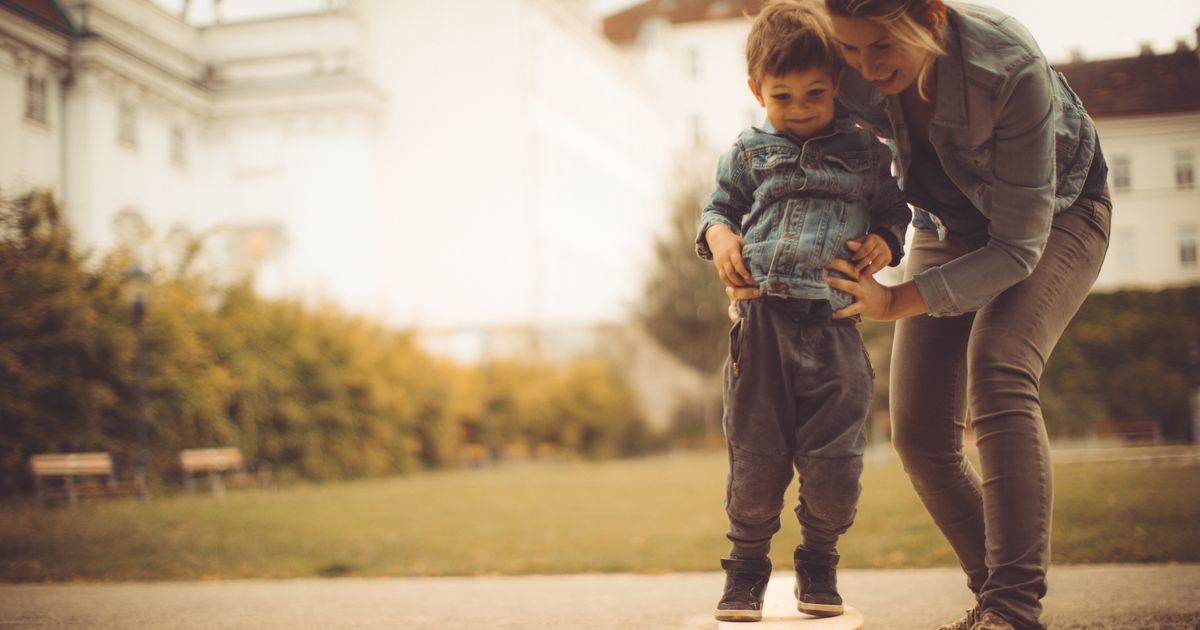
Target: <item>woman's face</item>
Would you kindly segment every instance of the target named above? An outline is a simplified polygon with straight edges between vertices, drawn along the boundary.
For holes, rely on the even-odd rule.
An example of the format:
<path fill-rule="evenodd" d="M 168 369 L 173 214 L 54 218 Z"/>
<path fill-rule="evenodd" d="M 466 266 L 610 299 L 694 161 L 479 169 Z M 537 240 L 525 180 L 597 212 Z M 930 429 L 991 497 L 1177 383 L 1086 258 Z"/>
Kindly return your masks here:
<path fill-rule="evenodd" d="M 903 46 L 894 39 L 883 25 L 865 18 L 832 16 L 832 23 L 835 37 L 839 43 L 844 60 L 867 80 L 872 82 L 884 95 L 895 95 L 914 85 L 924 65 L 930 61 L 930 55 L 924 51 Z"/>

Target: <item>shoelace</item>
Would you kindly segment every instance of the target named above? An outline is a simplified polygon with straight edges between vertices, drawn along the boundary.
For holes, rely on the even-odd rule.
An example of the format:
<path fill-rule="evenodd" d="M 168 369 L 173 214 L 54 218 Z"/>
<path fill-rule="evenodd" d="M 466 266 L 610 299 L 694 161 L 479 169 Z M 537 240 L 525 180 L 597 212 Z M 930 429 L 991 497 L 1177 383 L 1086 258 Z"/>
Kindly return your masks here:
<path fill-rule="evenodd" d="M 816 592 L 824 592 L 833 590 L 834 573 L 832 567 L 828 567 L 819 565 L 809 565 L 805 569 L 811 583 L 812 590 Z"/>
<path fill-rule="evenodd" d="M 753 592 L 754 587 L 762 580 L 761 576 L 753 573 L 742 573 L 732 573 L 730 590 L 738 594 L 752 599 L 757 598 Z"/>

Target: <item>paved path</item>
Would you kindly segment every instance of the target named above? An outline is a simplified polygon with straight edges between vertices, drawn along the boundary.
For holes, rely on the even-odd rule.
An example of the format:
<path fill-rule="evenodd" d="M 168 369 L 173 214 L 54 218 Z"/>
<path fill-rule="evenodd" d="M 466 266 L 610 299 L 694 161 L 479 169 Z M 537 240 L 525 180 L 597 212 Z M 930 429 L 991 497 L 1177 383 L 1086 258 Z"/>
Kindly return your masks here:
<path fill-rule="evenodd" d="M 137 584 L 0 585 L 0 628 L 30 630 L 67 629 L 110 630 L 170 629 L 335 630 L 480 628 L 717 629 L 711 615 L 723 578 L 718 572 L 656 575 L 593 575 L 451 578 L 362 579 L 357 578 Z M 1200 564 L 1181 565 L 1102 565 L 1053 567 L 1045 619 L 1054 629 L 1135 628 L 1195 629 L 1200 626 Z M 840 576 L 845 600 L 863 613 L 866 629 L 923 629 L 954 618 L 971 603 L 963 577 L 956 568 L 907 570 L 844 570 Z M 792 579 L 789 573 L 777 573 L 774 580 L 786 583 Z"/>

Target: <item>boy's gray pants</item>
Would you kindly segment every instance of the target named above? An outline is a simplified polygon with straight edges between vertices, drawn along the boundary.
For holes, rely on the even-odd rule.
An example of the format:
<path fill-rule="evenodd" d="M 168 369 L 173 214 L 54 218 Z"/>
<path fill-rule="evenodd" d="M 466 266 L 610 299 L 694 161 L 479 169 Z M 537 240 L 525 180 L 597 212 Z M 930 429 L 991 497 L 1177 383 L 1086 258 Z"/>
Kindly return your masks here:
<path fill-rule="evenodd" d="M 866 436 L 866 420 L 874 377 L 856 322 L 798 313 L 779 306 L 784 300 L 770 296 L 738 302 L 742 317 L 730 330 L 730 354 L 725 367 L 724 424 L 730 463 L 726 500 L 730 526 L 727 535 L 732 544 L 731 555 L 746 558 L 763 557 L 769 552 L 771 538 L 780 528 L 780 515 L 794 465 L 801 481 L 797 513 L 804 545 L 814 551 L 833 551 L 838 537 L 850 527 L 855 516 Z"/>

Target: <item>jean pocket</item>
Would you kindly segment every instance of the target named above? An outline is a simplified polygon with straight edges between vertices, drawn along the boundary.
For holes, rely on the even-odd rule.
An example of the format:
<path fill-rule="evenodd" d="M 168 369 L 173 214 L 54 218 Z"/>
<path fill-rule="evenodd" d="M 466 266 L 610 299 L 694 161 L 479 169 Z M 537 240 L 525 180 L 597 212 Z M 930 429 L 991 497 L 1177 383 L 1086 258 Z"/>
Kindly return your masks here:
<path fill-rule="evenodd" d="M 876 379 L 876 375 L 871 358 L 865 345 L 865 341 L 859 335 L 860 345 L 868 373 L 869 373 L 873 383 Z"/>
<path fill-rule="evenodd" d="M 739 376 L 743 351 L 743 338 L 747 320 L 745 314 L 733 324 L 729 332 L 729 360 L 732 375 L 735 377 Z"/>

